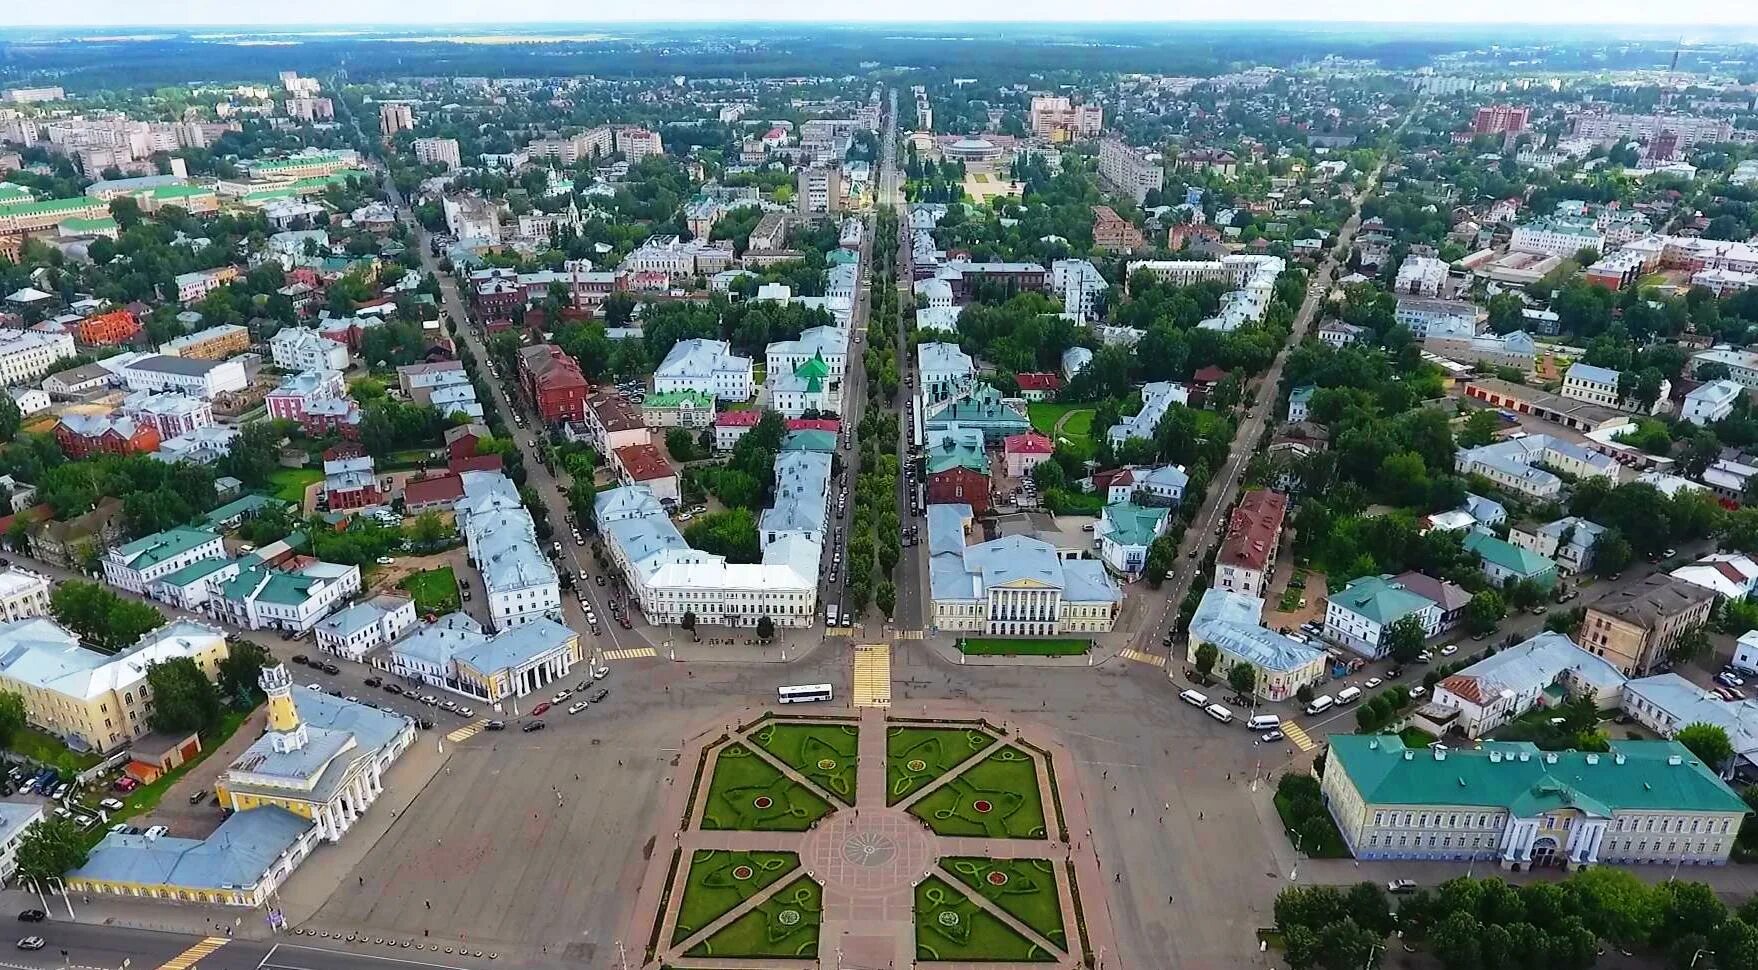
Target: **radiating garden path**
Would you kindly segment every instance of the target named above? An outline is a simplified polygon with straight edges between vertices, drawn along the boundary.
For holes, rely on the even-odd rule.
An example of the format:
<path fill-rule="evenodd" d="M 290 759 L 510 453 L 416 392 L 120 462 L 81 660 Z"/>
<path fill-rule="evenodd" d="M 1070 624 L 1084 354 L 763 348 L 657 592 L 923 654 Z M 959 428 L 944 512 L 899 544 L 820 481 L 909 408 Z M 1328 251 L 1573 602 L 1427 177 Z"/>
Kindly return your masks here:
<path fill-rule="evenodd" d="M 1114 952 L 1105 887 L 1092 849 L 1084 800 L 1053 772 L 1072 768 L 1058 747 L 982 722 L 975 712 L 888 718 L 884 708 L 864 708 L 849 712 L 822 712 L 824 720 L 781 719 L 779 723 L 858 724 L 858 756 L 853 804 L 773 754 L 756 738 L 773 720 L 755 712 L 747 722 L 706 733 L 684 749 L 673 791 L 675 852 L 653 852 L 635 921 L 645 939 L 627 941 L 629 955 L 643 954 L 645 967 L 705 968 L 747 965 L 772 970 L 901 970 L 916 966 L 961 970 L 1023 970 L 1027 967 L 1078 969 L 1085 953 Z M 753 831 L 703 827 L 720 753 L 735 745 L 831 806 L 803 831 Z M 685 936 L 676 929 L 693 858 L 707 851 L 794 853 L 799 869 L 780 876 Z M 994 739 L 965 753 L 959 746 L 946 760 L 951 766 L 888 805 L 888 728 L 975 730 Z M 1005 870 L 981 872 L 998 895 L 1009 873 L 1049 875 L 1060 911 L 1061 933 L 1052 940 L 977 891 L 941 864 L 952 856 L 1001 861 Z M 820 922 L 815 954 L 809 957 L 705 955 L 703 944 L 758 910 L 763 914 L 745 922 L 742 930 L 769 919 L 768 940 L 788 940 L 787 928 L 815 918 Z M 942 928 L 927 935 L 928 945 L 955 951 L 982 924 L 980 936 L 1036 952 L 1032 961 L 927 959 L 917 943 L 918 885 L 922 887 Z M 1042 829 L 1031 837 L 938 836 L 923 817 L 934 816 L 943 827 L 984 828 L 984 814 L 999 811 L 1003 796 L 1009 805 L 1041 804 Z M 1025 753 L 1035 768 L 1036 798 L 980 788 L 965 778 L 972 769 L 1002 753 L 1015 766 Z M 956 796 L 951 807 L 917 816 L 910 810 L 945 789 Z M 925 776 L 930 768 L 923 759 L 911 759 L 909 770 Z M 821 895 L 801 890 L 801 876 L 819 885 Z M 758 809 L 776 808 L 761 792 L 753 798 Z M 836 766 L 820 763 L 812 766 L 821 778 Z M 1022 868 L 1006 865 L 1011 860 L 1044 864 Z M 748 867 L 736 868 L 734 878 L 752 876 Z M 967 878 L 976 878 L 969 862 L 961 864 Z"/>

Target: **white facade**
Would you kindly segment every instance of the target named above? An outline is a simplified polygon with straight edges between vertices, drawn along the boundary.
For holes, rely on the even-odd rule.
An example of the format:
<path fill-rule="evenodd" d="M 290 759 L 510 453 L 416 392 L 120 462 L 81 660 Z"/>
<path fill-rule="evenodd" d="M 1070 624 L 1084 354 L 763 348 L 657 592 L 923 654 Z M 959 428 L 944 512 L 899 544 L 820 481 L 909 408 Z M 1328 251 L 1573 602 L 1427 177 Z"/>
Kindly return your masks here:
<path fill-rule="evenodd" d="M 186 528 L 180 528 L 149 536 L 107 551 L 102 559 L 106 583 L 132 593 L 144 594 L 153 582 L 184 567 L 204 560 L 225 558 L 223 541 L 219 535 Z"/>
<path fill-rule="evenodd" d="M 0 383 L 20 384 L 33 382 L 49 373 L 55 363 L 76 353 L 74 339 L 70 333 L 46 333 L 37 331 L 6 328 L 0 328 Z"/>
<path fill-rule="evenodd" d="M 1429 297 L 1437 297 L 1448 273 L 1448 266 L 1443 260 L 1424 256 L 1410 256 L 1399 267 L 1394 286 L 1396 292 Z"/>
<path fill-rule="evenodd" d="M 675 344 L 654 374 L 654 391 L 659 392 L 693 390 L 710 395 L 721 401 L 740 402 L 748 400 L 754 392 L 753 366 L 750 358 L 732 354 L 726 341 L 703 339 L 687 339 Z"/>
<path fill-rule="evenodd" d="M 446 138 L 420 138 L 413 141 L 413 150 L 417 163 L 424 165 L 442 163 L 446 164 L 449 170 L 459 168 L 461 164 L 459 143 L 456 139 Z"/>
<path fill-rule="evenodd" d="M 1604 234 L 1587 221 L 1540 220 L 1514 228 L 1508 246 L 1509 252 L 1521 252 L 1552 256 L 1562 259 L 1572 259 L 1583 249 L 1592 249 L 1602 253 L 1606 242 Z"/>
<path fill-rule="evenodd" d="M 315 643 L 320 650 L 355 661 L 361 661 L 366 653 L 383 644 L 393 642 L 415 625 L 417 617 L 413 599 L 385 596 L 349 608 L 325 619 L 315 629 Z"/>
<path fill-rule="evenodd" d="M 205 398 L 211 398 L 221 393 L 241 390 L 248 386 L 248 378 L 241 359 L 214 361 L 158 355 L 134 360 L 116 372 L 130 391 L 178 391 Z"/>
<path fill-rule="evenodd" d="M 1581 363 L 1574 363 L 1566 373 L 1561 391 L 1562 396 L 1615 409 L 1621 399 L 1619 389 L 1622 374 L 1615 370 Z"/>
<path fill-rule="evenodd" d="M 1094 319 L 1097 306 L 1109 285 L 1100 272 L 1090 261 L 1074 259 L 1054 260 L 1051 267 L 1051 287 L 1061 297 L 1065 314 L 1072 316 L 1078 322 L 1087 322 Z"/>
<path fill-rule="evenodd" d="M 46 577 L 17 567 L 10 567 L 0 571 L 0 622 L 8 622 L 33 617 L 49 615 L 50 611 L 50 582 Z"/>
<path fill-rule="evenodd" d="M 350 357 L 347 346 L 319 335 L 315 331 L 299 328 L 283 328 L 270 339 L 271 356 L 276 367 L 292 371 L 346 371 Z"/>
<path fill-rule="evenodd" d="M 559 582 L 555 569 L 539 545 L 531 515 L 523 506 L 514 483 L 499 472 L 466 471 L 461 476 L 465 494 L 453 507 L 460 533 L 465 537 L 470 559 L 482 575 L 492 628 L 502 630 L 539 619 L 562 620 Z"/>
<path fill-rule="evenodd" d="M 1699 426 L 1711 424 L 1729 416 L 1742 391 L 1741 385 L 1731 380 L 1719 379 L 1699 386 L 1686 395 L 1680 413 L 1681 419 Z"/>

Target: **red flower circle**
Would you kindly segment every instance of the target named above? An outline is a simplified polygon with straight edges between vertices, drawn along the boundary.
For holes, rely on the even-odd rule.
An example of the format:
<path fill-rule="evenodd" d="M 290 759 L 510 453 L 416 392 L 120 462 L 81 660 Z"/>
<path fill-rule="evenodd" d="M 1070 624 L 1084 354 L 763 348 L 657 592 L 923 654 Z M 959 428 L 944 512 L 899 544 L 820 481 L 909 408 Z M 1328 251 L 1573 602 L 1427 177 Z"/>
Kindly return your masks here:
<path fill-rule="evenodd" d="M 733 869 L 731 875 L 735 880 L 746 881 L 752 878 L 754 874 L 752 867 L 745 865 L 739 865 Z"/>
<path fill-rule="evenodd" d="M 991 802 L 985 799 L 979 799 L 973 802 L 973 809 L 979 813 L 987 814 L 992 811 L 993 807 Z"/>
<path fill-rule="evenodd" d="M 767 810 L 773 806 L 773 799 L 765 795 L 759 795 L 752 801 L 755 808 L 762 810 Z"/>
<path fill-rule="evenodd" d="M 994 870 L 989 872 L 985 878 L 990 885 L 998 887 L 1006 884 L 1009 879 L 1008 875 L 1004 872 L 998 870 Z"/>

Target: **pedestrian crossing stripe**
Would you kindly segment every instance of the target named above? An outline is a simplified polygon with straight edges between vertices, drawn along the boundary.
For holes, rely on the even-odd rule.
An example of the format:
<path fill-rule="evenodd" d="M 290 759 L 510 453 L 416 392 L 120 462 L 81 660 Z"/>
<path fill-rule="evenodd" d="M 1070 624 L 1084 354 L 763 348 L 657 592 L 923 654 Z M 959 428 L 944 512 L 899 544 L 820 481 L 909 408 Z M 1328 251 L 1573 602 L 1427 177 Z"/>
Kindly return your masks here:
<path fill-rule="evenodd" d="M 890 671 L 890 646 L 886 644 L 861 644 L 854 647 L 853 668 L 853 704 L 857 707 L 889 707 L 891 696 Z"/>
<path fill-rule="evenodd" d="M 218 950 L 231 940 L 227 937 L 207 937 L 160 966 L 157 970 L 188 970 L 205 957 Z"/>
<path fill-rule="evenodd" d="M 623 660 L 656 657 L 658 652 L 653 648 L 649 647 L 629 648 L 608 651 L 601 654 L 602 660 Z"/>
<path fill-rule="evenodd" d="M 1284 736 L 1303 752 L 1309 752 L 1318 746 L 1299 725 L 1290 720 L 1283 720 L 1281 726 Z"/>
<path fill-rule="evenodd" d="M 1166 658 L 1149 654 L 1131 648 L 1120 651 L 1119 656 L 1125 659 L 1158 667 L 1164 668 L 1166 664 Z"/>
<path fill-rule="evenodd" d="M 902 640 L 920 640 L 924 639 L 924 630 L 902 630 L 897 633 L 897 639 Z"/>
<path fill-rule="evenodd" d="M 851 628 L 833 627 L 827 627 L 824 634 L 828 637 L 832 636 L 841 637 L 852 637 L 855 631 Z"/>
<path fill-rule="evenodd" d="M 470 738 L 484 730 L 488 718 L 481 718 L 455 730 L 447 734 L 447 740 L 455 742 L 461 742 Z"/>

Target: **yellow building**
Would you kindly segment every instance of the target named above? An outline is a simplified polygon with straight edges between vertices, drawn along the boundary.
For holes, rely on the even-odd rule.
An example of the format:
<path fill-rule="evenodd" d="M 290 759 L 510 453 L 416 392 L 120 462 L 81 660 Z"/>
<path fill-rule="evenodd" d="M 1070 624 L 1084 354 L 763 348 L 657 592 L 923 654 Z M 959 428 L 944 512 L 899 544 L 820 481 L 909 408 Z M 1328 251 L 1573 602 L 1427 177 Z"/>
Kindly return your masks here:
<path fill-rule="evenodd" d="M 414 738 L 414 724 L 407 719 L 357 702 L 343 701 L 317 690 L 295 689 L 284 665 L 263 670 L 261 683 L 268 696 L 268 723 L 266 733 L 227 768 L 214 787 L 220 802 L 238 812 L 272 805 L 314 822 L 325 840 L 337 842 L 383 790 L 383 773 Z"/>
<path fill-rule="evenodd" d="M 0 625 L 0 690 L 15 692 L 24 699 L 28 723 L 60 738 L 76 749 L 109 752 L 147 733 L 152 706 L 145 672 L 150 665 L 189 656 L 209 679 L 217 678 L 219 662 L 230 653 L 224 634 L 219 628 L 191 621 L 176 621 L 149 633 L 131 647 L 116 655 L 105 654 L 82 646 L 76 636 L 47 618 L 29 618 Z"/>
<path fill-rule="evenodd" d="M 261 684 L 268 696 L 266 733 L 229 766 L 215 786 L 217 797 L 235 812 L 204 840 L 111 833 L 94 848 L 86 864 L 65 876 L 68 891 L 239 906 L 267 906 L 273 893 L 323 841 L 338 841 L 383 790 L 383 772 L 412 742 L 416 731 L 411 720 L 312 690 L 295 689 L 284 665 L 263 670 Z"/>

